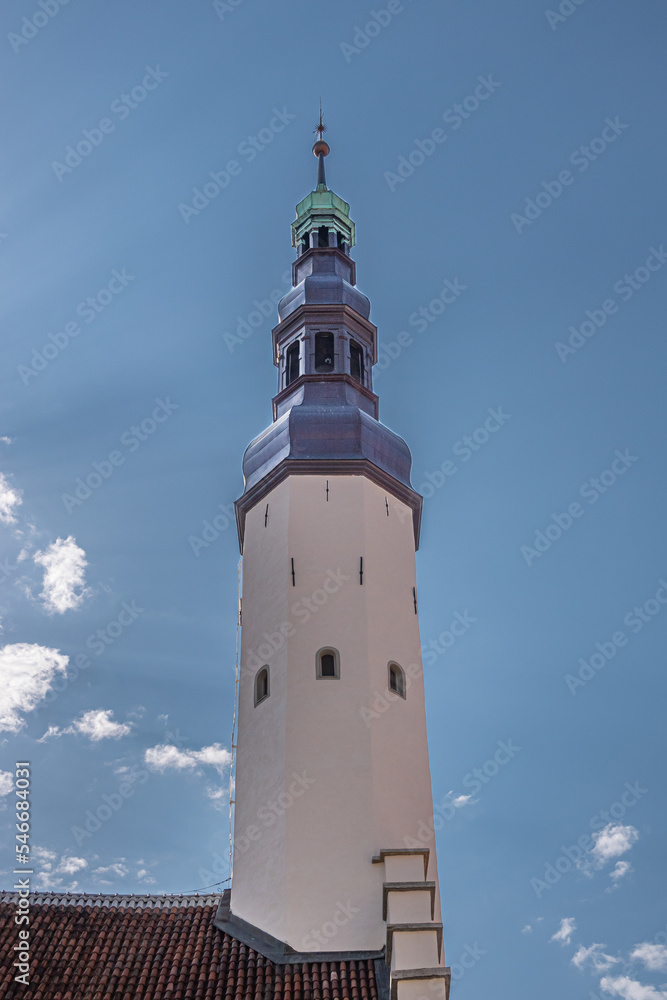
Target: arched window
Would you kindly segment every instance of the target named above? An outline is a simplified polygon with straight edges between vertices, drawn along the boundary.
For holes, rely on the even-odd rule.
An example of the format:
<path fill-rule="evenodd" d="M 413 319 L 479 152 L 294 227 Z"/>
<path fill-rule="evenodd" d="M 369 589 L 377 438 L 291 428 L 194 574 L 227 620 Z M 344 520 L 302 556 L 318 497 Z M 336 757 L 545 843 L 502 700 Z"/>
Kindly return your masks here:
<path fill-rule="evenodd" d="M 289 385 L 299 377 L 300 371 L 300 343 L 297 341 L 288 348 L 286 358 L 286 386 Z"/>
<path fill-rule="evenodd" d="M 269 669 L 268 665 L 264 665 L 257 673 L 255 679 L 255 683 L 254 700 L 255 706 L 268 697 L 270 693 L 269 676 Z"/>
<path fill-rule="evenodd" d="M 319 650 L 316 656 L 316 674 L 317 678 L 340 678 L 340 657 L 338 651 L 331 647 L 326 647 Z"/>
<path fill-rule="evenodd" d="M 402 698 L 406 697 L 405 675 L 403 669 L 396 663 L 388 663 L 388 685 L 390 690 Z"/>
<path fill-rule="evenodd" d="M 365 379 L 363 350 L 361 346 L 354 341 L 350 341 L 350 373 L 352 377 L 363 384 Z"/>
<path fill-rule="evenodd" d="M 334 337 L 333 333 L 327 332 L 318 332 L 315 337 L 315 370 L 319 373 L 334 372 Z"/>

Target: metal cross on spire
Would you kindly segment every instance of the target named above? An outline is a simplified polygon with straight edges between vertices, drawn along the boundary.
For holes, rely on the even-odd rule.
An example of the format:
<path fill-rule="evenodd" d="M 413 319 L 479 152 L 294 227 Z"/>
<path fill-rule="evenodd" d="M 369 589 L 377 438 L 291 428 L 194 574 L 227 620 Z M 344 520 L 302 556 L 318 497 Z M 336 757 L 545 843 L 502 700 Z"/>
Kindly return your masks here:
<path fill-rule="evenodd" d="M 320 97 L 320 114 L 318 123 L 313 131 L 318 136 L 313 146 L 313 152 L 318 158 L 317 190 L 326 190 L 326 179 L 325 175 L 324 158 L 330 153 L 330 148 L 327 142 L 323 139 L 323 135 L 327 128 L 323 120 L 322 102 Z"/>
<path fill-rule="evenodd" d="M 313 132 L 318 135 L 318 139 L 322 139 L 324 132 L 327 131 L 327 127 L 323 121 L 323 117 L 322 102 L 320 97 L 320 110 L 319 121 Z"/>

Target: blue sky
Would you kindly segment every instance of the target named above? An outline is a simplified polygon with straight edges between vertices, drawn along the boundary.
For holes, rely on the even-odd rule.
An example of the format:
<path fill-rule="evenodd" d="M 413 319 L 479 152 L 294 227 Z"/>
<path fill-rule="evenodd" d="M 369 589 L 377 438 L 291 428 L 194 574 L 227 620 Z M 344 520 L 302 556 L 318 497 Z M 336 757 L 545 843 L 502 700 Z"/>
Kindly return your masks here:
<path fill-rule="evenodd" d="M 92 891 L 188 891 L 226 876 L 228 751 L 232 718 L 238 547 L 226 510 L 242 489 L 240 462 L 246 443 L 268 423 L 275 380 L 269 339 L 274 316 L 250 316 L 286 284 L 294 206 L 314 185 L 312 134 L 321 94 L 329 127 L 328 181 L 352 205 L 359 281 L 379 330 L 381 419 L 409 441 L 416 485 L 426 495 L 418 573 L 430 743 L 447 952 L 460 999 L 611 996 L 648 1000 L 667 996 L 667 914 L 664 902 L 664 654 L 667 564 L 664 531 L 664 320 L 667 280 L 664 180 L 665 6 L 659 0 L 545 3 L 525 0 L 377 5 L 292 2 L 67 4 L 42 18 L 37 0 L 8 0 L 1 13 L 3 128 L 0 234 L 3 365 L 0 401 L 3 771 L 29 759 L 41 886 Z M 72 832 L 107 800 L 122 804 L 87 838 Z M 468 626 L 453 642 L 448 632 L 458 613 Z M 0 819 L 10 841 L 13 821 L 8 807 Z M 94 472 L 89 497 L 74 490 Z"/>

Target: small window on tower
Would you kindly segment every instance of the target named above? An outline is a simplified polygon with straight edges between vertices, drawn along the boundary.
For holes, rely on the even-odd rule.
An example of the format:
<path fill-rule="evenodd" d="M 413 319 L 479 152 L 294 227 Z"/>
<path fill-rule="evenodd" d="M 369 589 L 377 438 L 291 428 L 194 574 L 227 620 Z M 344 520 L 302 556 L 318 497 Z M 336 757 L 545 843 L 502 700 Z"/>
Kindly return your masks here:
<path fill-rule="evenodd" d="M 255 706 L 268 697 L 270 692 L 269 685 L 269 669 L 268 665 L 264 665 L 258 672 L 255 679 Z"/>
<path fill-rule="evenodd" d="M 340 660 L 338 650 L 328 647 L 318 651 L 316 659 L 317 675 L 318 678 L 339 678 L 340 674 Z"/>
<path fill-rule="evenodd" d="M 289 385 L 299 377 L 300 371 L 300 345 L 298 341 L 288 348 L 286 360 L 286 385 Z"/>
<path fill-rule="evenodd" d="M 389 674 L 388 682 L 390 690 L 402 698 L 406 698 L 405 689 L 405 677 L 404 672 L 398 664 L 394 663 L 390 663 L 388 666 Z"/>
<path fill-rule="evenodd" d="M 318 232 L 318 247 L 323 248 L 329 246 L 329 229 L 325 226 L 320 226 Z"/>
<path fill-rule="evenodd" d="M 352 377 L 363 384 L 364 382 L 364 369 L 363 348 L 357 343 L 350 340 L 350 373 Z"/>
<path fill-rule="evenodd" d="M 315 341 L 315 370 L 320 373 L 329 372 L 334 372 L 334 337 L 333 333 L 327 332 L 321 332 L 316 334 Z"/>

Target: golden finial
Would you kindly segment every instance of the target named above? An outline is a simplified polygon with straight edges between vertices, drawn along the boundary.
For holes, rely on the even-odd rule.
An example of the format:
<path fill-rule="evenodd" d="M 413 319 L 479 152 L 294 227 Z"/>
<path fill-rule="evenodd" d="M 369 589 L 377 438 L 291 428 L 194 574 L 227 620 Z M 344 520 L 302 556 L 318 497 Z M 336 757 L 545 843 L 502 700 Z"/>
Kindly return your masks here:
<path fill-rule="evenodd" d="M 315 156 L 326 156 L 330 153 L 330 148 L 328 144 L 323 138 L 324 131 L 327 131 L 327 127 L 323 120 L 323 114 L 321 98 L 320 99 L 320 114 L 318 123 L 313 131 L 318 137 L 313 147 L 313 152 Z"/>

